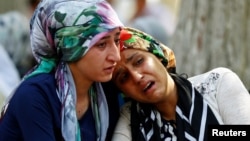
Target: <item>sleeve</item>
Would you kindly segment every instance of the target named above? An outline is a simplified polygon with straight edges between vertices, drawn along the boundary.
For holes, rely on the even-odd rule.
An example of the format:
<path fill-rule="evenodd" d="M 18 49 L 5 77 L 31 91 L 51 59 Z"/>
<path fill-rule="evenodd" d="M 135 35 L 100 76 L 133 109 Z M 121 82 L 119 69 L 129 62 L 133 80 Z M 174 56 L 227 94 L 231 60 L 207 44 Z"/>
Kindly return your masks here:
<path fill-rule="evenodd" d="M 112 139 L 112 141 L 131 141 L 132 139 L 131 133 L 130 118 L 130 108 L 131 104 L 130 103 L 126 103 L 121 109 L 120 116 L 114 132 Z"/>
<path fill-rule="evenodd" d="M 56 141 L 53 128 L 52 115 L 52 111 L 50 107 L 49 103 L 44 94 L 44 91 L 36 87 L 31 86 L 27 92 L 27 87 L 22 87 L 18 90 L 17 97 L 15 97 L 15 101 L 14 101 L 16 106 L 15 109 L 17 121 L 21 129 L 23 138 L 26 141 Z"/>
<path fill-rule="evenodd" d="M 217 93 L 218 91 L 216 98 L 218 105 L 219 111 L 224 122 L 224 124 L 250 124 L 250 109 L 249 111 L 250 103 L 250 96 L 242 81 L 240 79 L 235 73 L 230 70 L 228 70 L 223 74 L 221 79 L 217 87 Z"/>

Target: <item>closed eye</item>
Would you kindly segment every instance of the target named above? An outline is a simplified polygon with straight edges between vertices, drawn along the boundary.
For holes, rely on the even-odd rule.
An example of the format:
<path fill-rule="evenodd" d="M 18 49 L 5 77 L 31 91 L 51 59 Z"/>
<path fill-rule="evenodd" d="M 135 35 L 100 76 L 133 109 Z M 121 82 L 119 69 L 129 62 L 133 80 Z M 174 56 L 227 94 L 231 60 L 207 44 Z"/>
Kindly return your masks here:
<path fill-rule="evenodd" d="M 137 66 L 138 66 L 144 62 L 144 58 L 142 57 L 140 57 L 136 59 L 134 65 Z"/>
<path fill-rule="evenodd" d="M 117 68 L 114 73 L 113 78 L 117 84 L 121 84 L 125 83 L 128 79 L 129 78 L 129 74 L 124 68 L 120 67 L 121 68 Z"/>
<path fill-rule="evenodd" d="M 129 78 L 129 74 L 127 72 L 123 72 L 125 73 L 121 73 L 118 77 L 118 80 L 120 84 L 121 84 L 125 83 L 128 79 Z"/>
<path fill-rule="evenodd" d="M 96 47 L 102 48 L 106 47 L 107 43 L 106 42 L 102 42 L 95 45 L 98 46 Z"/>

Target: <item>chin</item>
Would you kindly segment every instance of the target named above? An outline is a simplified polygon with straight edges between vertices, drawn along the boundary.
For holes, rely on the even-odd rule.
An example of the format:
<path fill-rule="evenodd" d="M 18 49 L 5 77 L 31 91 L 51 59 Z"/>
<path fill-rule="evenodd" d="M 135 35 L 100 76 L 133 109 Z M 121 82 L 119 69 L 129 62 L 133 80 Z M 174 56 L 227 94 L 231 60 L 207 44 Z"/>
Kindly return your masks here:
<path fill-rule="evenodd" d="M 105 76 L 98 80 L 100 82 L 106 82 L 111 80 L 112 79 L 112 75 L 108 76 Z"/>

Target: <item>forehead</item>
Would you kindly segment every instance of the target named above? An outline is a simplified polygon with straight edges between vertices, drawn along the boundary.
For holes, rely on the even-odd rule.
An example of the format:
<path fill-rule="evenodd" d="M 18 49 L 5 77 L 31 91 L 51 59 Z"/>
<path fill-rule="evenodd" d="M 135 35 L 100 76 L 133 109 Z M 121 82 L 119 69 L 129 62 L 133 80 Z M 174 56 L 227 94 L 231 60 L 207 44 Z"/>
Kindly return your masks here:
<path fill-rule="evenodd" d="M 129 48 L 127 49 L 126 49 L 120 52 L 121 59 L 119 60 L 121 61 L 118 61 L 116 66 L 118 67 L 118 66 L 122 67 L 120 66 L 125 66 L 131 63 L 133 63 L 131 62 L 139 56 L 146 56 L 148 57 L 153 55 L 154 57 L 154 55 L 146 51 L 139 49 Z"/>
<path fill-rule="evenodd" d="M 139 54 L 144 54 L 148 52 L 143 51 L 143 50 L 131 48 L 128 48 L 120 52 L 122 58 L 125 59 L 126 59 L 132 56 L 132 55 Z"/>
<path fill-rule="evenodd" d="M 135 53 L 137 50 L 133 49 L 126 49 L 120 52 L 120 54 L 122 59 L 128 58 L 129 55 L 130 57 L 130 55 Z"/>
<path fill-rule="evenodd" d="M 139 54 L 140 50 L 134 49 L 126 49 L 120 52 L 121 59 L 119 60 L 121 61 L 118 61 L 116 66 L 115 69 L 114 73 L 117 73 L 115 72 L 121 69 L 125 66 L 130 62 L 132 58 L 138 54 Z"/>
<path fill-rule="evenodd" d="M 131 61 L 132 58 L 141 52 L 140 50 L 136 49 L 126 49 L 120 52 L 121 59 L 118 63 L 118 64 L 121 63 L 129 63 L 127 62 Z"/>

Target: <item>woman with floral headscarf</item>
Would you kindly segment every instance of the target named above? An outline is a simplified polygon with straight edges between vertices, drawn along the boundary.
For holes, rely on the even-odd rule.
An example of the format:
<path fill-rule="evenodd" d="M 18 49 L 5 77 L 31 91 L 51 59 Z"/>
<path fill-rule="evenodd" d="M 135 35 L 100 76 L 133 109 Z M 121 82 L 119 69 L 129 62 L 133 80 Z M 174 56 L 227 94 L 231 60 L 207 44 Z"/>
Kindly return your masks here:
<path fill-rule="evenodd" d="M 152 37 L 147 34 L 132 28 L 124 28 L 121 32 L 120 42 L 121 52 L 121 59 L 117 64 L 114 71 L 112 80 L 124 94 L 127 97 L 132 99 L 124 105 L 121 111 L 121 115 L 113 136 L 113 141 L 178 141 L 206 141 L 209 133 L 209 126 L 223 124 L 250 124 L 250 96 L 247 90 L 237 75 L 227 68 L 217 68 L 203 74 L 187 79 L 183 76 L 176 73 L 176 66 L 175 57 L 173 53 L 169 48 L 158 42 Z"/>
<path fill-rule="evenodd" d="M 100 82 L 105 82 L 111 79 L 116 62 L 120 60 L 119 49 L 119 36 L 122 25 L 116 14 L 109 4 L 103 0 L 42 0 L 37 7 L 30 22 L 31 32 L 31 47 L 38 64 L 33 70 L 26 75 L 21 83 L 15 90 L 11 96 L 7 101 L 2 112 L 2 116 L 0 122 L 0 141 L 9 140 L 13 141 L 17 140 L 34 141 L 54 141 L 58 140 L 73 141 L 79 141 L 83 140 L 94 141 L 103 141 L 107 140 L 112 129 L 110 125 L 114 125 L 113 115 L 115 118 L 119 113 L 114 113 L 117 106 L 112 103 L 108 103 L 108 99 Z"/>

